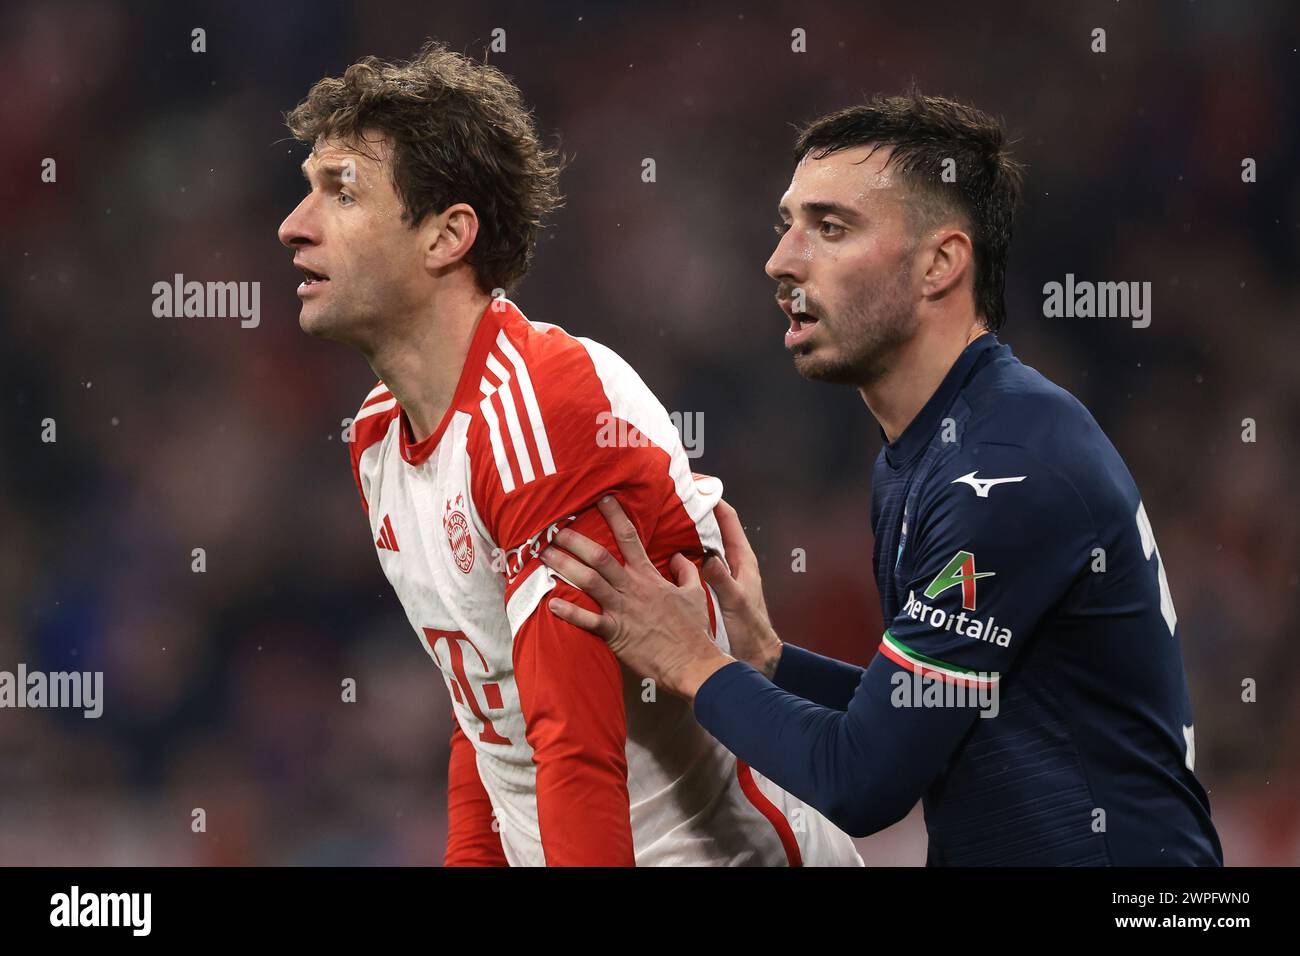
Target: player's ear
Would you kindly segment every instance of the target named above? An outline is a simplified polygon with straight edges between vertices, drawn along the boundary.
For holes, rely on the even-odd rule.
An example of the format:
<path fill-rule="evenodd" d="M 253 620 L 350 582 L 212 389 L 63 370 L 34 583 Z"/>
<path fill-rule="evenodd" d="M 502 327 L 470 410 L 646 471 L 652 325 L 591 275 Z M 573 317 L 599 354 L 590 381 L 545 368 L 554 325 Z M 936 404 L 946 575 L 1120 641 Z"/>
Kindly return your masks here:
<path fill-rule="evenodd" d="M 440 271 L 463 260 L 473 245 L 477 235 L 479 224 L 476 212 L 469 204 L 457 203 L 428 220 L 424 236 L 426 269 L 432 272 Z"/>
<path fill-rule="evenodd" d="M 973 250 L 969 235 L 960 229 L 948 227 L 935 231 L 922 246 L 928 253 L 923 282 L 923 294 L 929 298 L 941 297 L 959 285 L 966 274 L 973 266 Z"/>

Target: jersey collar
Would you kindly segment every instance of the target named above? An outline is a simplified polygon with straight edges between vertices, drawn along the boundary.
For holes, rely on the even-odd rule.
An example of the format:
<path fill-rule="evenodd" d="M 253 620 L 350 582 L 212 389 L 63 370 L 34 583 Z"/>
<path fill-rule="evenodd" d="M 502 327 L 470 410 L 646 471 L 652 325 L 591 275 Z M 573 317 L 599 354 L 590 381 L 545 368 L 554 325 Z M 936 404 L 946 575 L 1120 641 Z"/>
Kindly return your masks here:
<path fill-rule="evenodd" d="M 438 445 L 455 413 L 479 395 L 478 384 L 485 368 L 488 354 L 503 327 L 511 320 L 524 318 L 515 303 L 503 297 L 494 297 L 478 320 L 453 398 L 438 425 L 430 435 L 418 442 L 413 442 L 411 428 L 403 409 L 399 413 L 400 453 L 408 464 L 419 465 L 429 458 Z"/>
<path fill-rule="evenodd" d="M 965 347 L 927 403 L 899 437 L 892 443 L 886 442 L 884 450 L 887 463 L 894 468 L 902 467 L 929 445 L 943 417 L 978 366 L 984 364 L 979 360 L 1001 346 L 992 332 L 980 336 Z M 881 437 L 885 441 L 884 431 L 880 429 Z"/>

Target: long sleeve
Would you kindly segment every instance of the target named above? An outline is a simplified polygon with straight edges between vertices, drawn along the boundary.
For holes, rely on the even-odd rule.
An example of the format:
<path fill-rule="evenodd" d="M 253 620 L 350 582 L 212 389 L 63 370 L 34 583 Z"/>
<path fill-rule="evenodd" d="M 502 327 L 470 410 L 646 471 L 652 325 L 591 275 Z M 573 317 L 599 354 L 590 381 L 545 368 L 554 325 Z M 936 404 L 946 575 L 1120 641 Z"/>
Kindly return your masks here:
<path fill-rule="evenodd" d="M 522 625 L 516 638 L 515 671 L 526 727 L 526 736 L 534 752 L 539 826 L 547 866 L 633 866 L 634 860 L 627 781 L 626 730 L 621 671 L 613 655 L 600 639 L 559 620 L 543 606 Z M 558 581 L 553 596 L 591 605 L 579 591 Z"/>
<path fill-rule="evenodd" d="M 779 664 L 773 679 L 774 684 L 789 693 L 829 708 L 844 711 L 866 672 L 863 668 L 823 656 L 785 642 L 782 649 Z"/>
<path fill-rule="evenodd" d="M 471 496 L 485 535 L 497 549 L 493 559 L 505 581 L 503 599 L 513 638 L 514 679 L 536 770 L 537 817 L 544 858 L 547 865 L 633 865 L 635 861 L 630 817 L 623 670 L 602 640 L 555 617 L 546 602 L 556 596 L 592 609 L 596 604 L 540 562 L 539 553 L 567 526 L 619 554 L 613 536 L 595 505 L 604 494 L 614 495 L 632 519 L 657 564 L 664 567 L 676 551 L 701 561 L 706 541 L 715 550 L 722 542 L 711 512 L 721 488 L 705 494 L 689 473 L 678 433 L 668 413 L 625 362 L 599 345 L 521 323 L 503 331 L 496 340 L 482 384 L 484 413 L 469 424 Z"/>
<path fill-rule="evenodd" d="M 897 822 L 908 813 L 943 767 L 976 716 L 976 710 L 953 708 L 896 708 L 890 702 L 896 665 L 878 654 L 845 711 L 823 707 L 778 688 L 750 666 L 737 662 L 720 669 L 700 688 L 695 700 L 695 714 L 701 725 L 741 759 L 786 790 L 803 799 L 852 836 L 866 836 Z"/>
<path fill-rule="evenodd" d="M 1017 494 L 986 500 L 961 483 L 946 484 L 918 516 L 915 558 L 905 565 L 907 602 L 891 620 L 876 654 L 843 710 L 836 706 L 853 673 L 805 652 L 795 652 L 777 671 L 783 685 L 820 701 L 807 700 L 773 684 L 748 665 L 734 662 L 713 674 L 697 692 L 694 707 L 698 721 L 730 750 L 780 786 L 810 803 L 852 836 L 866 836 L 901 819 L 949 765 L 976 720 L 997 717 L 1001 677 L 1013 669 L 1045 613 L 1062 598 L 1083 567 L 1095 540 L 1088 517 L 1069 484 L 1011 447 L 990 450 L 982 461 L 1004 474 L 1033 476 Z"/>
<path fill-rule="evenodd" d="M 478 774 L 475 752 L 472 744 L 457 725 L 452 735 L 448 774 L 447 810 L 448 814 L 448 833 L 444 865 L 450 867 L 491 867 L 508 865 L 494 821 L 492 804 Z"/>

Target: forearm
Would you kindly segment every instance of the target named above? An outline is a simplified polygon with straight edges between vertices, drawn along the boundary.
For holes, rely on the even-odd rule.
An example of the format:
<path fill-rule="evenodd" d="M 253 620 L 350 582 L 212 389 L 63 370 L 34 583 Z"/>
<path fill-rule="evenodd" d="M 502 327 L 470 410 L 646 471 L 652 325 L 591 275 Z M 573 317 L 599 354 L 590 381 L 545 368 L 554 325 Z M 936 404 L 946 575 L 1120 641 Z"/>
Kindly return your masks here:
<path fill-rule="evenodd" d="M 517 636 L 515 658 L 517 686 L 535 766 L 538 822 L 546 863 L 550 866 L 634 866 L 626 760 L 626 731 L 621 672 L 611 652 L 600 640 L 559 620 L 547 612 L 532 615 Z M 579 593 L 562 583 L 555 592 L 577 599 Z"/>
<path fill-rule="evenodd" d="M 586 754 L 574 753 L 561 758 L 550 757 L 539 765 L 537 777 L 538 820 L 546 866 L 567 866 L 629 867 L 635 865 L 625 767 L 594 766 Z"/>
<path fill-rule="evenodd" d="M 786 642 L 775 656 L 773 673 L 763 672 L 775 685 L 792 694 L 834 710 L 842 711 L 846 709 L 865 673 L 865 669 L 817 654 Z"/>
<path fill-rule="evenodd" d="M 747 665 L 736 663 L 720 670 L 701 686 L 695 698 L 695 712 L 698 722 L 731 751 L 781 787 L 810 804 L 851 835 L 864 836 L 890 825 L 905 816 L 945 765 L 969 724 L 970 715 L 953 708 L 894 708 L 890 702 L 890 678 L 896 667 L 878 657 L 844 712 L 820 706 L 777 687 Z"/>

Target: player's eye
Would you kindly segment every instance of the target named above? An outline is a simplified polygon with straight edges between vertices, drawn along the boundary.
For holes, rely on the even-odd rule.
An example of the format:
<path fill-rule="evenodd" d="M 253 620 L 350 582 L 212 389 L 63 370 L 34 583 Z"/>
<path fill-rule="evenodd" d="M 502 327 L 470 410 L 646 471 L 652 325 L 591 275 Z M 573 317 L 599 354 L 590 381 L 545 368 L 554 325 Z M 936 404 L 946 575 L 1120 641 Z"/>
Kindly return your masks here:
<path fill-rule="evenodd" d="M 819 231 L 822 236 L 826 238 L 834 238 L 840 235 L 845 231 L 842 225 L 825 220 L 822 220 L 819 224 Z"/>
<path fill-rule="evenodd" d="M 775 233 L 779 236 L 783 236 L 790 228 L 790 224 L 786 222 L 779 222 L 773 225 Z"/>
<path fill-rule="evenodd" d="M 347 193 L 341 190 L 339 191 L 338 198 L 340 205 L 347 206 L 355 203 L 356 200 Z"/>

